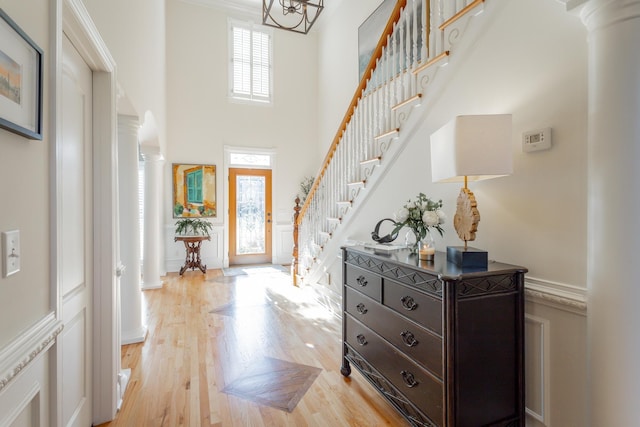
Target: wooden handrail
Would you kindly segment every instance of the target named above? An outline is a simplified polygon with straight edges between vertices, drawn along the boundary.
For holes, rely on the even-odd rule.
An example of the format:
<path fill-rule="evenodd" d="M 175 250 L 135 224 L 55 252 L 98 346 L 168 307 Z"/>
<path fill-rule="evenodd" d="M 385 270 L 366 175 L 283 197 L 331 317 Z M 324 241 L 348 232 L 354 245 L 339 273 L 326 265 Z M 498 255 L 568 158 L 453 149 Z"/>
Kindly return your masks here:
<path fill-rule="evenodd" d="M 297 219 L 298 226 L 300 225 L 308 207 L 336 150 L 359 101 L 366 87 L 367 83 L 375 69 L 377 61 L 382 57 L 383 50 L 387 44 L 388 38 L 392 33 L 395 25 L 400 18 L 401 11 L 406 5 L 406 0 L 398 0 L 374 51 L 357 88 L 350 104 L 324 160 L 319 173 L 314 182 Z"/>

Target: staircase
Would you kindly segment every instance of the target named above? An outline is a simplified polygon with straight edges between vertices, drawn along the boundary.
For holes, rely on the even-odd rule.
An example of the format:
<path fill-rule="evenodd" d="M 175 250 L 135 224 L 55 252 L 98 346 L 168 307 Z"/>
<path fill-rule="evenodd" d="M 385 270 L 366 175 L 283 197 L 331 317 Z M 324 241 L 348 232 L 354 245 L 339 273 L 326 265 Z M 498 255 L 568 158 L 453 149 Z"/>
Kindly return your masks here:
<path fill-rule="evenodd" d="M 297 257 L 294 261 L 297 283 L 314 284 L 327 282 L 325 275 L 338 260 L 339 248 L 344 242 L 344 231 L 348 229 L 349 222 L 355 218 L 359 207 L 384 175 L 384 171 L 392 166 L 403 146 L 418 128 L 422 119 L 431 107 L 427 102 L 430 88 L 449 58 L 473 17 L 484 11 L 485 0 L 399 0 L 389 20 L 307 198 L 296 219 L 297 241 Z M 327 305 L 338 309 L 336 300 L 325 292 L 319 292 Z"/>

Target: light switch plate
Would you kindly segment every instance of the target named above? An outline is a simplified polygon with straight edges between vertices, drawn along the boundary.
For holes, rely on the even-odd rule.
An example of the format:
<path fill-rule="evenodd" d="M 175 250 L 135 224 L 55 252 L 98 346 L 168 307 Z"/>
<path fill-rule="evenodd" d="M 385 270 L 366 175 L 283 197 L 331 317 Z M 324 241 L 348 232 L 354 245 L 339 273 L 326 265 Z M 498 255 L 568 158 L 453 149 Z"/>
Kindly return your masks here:
<path fill-rule="evenodd" d="M 3 275 L 5 278 L 14 274 L 20 271 L 20 235 L 19 230 L 11 230 L 13 231 L 2 232 L 2 253 Z"/>

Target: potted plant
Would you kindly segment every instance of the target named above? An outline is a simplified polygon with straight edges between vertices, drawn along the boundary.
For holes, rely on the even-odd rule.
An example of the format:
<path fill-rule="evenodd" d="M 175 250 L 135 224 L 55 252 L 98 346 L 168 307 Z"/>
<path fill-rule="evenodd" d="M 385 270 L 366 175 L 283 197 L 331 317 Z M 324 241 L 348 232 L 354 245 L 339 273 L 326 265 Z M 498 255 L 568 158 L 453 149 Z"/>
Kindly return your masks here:
<path fill-rule="evenodd" d="M 176 235 L 188 235 L 205 236 L 209 236 L 209 232 L 212 230 L 213 226 L 210 222 L 200 218 L 192 218 L 188 217 L 186 218 L 182 218 L 176 221 L 175 226 L 176 226 L 175 231 Z"/>

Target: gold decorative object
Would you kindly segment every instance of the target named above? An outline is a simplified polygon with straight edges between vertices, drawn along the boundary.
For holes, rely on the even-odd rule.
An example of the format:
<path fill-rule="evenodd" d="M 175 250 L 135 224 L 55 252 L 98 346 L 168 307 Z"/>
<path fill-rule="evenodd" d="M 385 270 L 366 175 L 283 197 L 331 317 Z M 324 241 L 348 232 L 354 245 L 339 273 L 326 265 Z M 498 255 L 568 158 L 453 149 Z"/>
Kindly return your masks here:
<path fill-rule="evenodd" d="M 480 219 L 480 215 L 477 207 L 477 203 L 474 194 L 467 188 L 462 188 L 457 199 L 457 208 L 454 217 L 454 227 L 458 235 L 465 243 L 465 249 L 467 246 L 467 242 L 475 240 L 477 230 Z"/>

